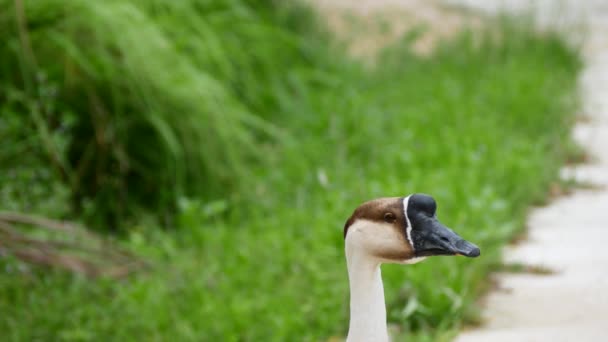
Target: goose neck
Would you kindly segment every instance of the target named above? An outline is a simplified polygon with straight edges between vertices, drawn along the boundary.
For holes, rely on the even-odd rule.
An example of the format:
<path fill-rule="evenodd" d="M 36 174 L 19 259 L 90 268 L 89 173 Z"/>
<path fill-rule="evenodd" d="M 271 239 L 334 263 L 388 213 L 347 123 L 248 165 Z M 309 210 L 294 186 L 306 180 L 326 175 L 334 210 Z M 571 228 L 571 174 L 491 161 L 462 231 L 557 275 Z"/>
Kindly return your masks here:
<path fill-rule="evenodd" d="M 347 247 L 347 262 L 350 290 L 350 321 L 347 342 L 369 341 L 382 342 L 389 341 L 386 324 L 386 311 L 383 285 L 381 276 L 380 261 L 369 257 L 361 253 L 350 251 Z"/>

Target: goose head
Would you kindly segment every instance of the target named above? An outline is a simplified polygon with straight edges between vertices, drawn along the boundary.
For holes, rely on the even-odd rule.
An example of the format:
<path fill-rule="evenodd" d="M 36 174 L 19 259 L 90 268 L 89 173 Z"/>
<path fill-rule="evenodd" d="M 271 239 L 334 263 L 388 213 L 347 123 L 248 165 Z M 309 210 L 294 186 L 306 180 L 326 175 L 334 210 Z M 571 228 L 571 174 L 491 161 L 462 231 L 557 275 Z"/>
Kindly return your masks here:
<path fill-rule="evenodd" d="M 379 198 L 362 204 L 356 209 L 346 223 L 344 229 L 344 234 L 347 255 L 357 252 L 380 262 L 395 263 L 412 263 L 420 261 L 429 256 L 448 255 L 460 255 L 468 257 L 476 257 L 480 255 L 480 249 L 475 245 L 465 240 L 438 220 L 436 213 L 437 204 L 431 196 L 423 194 L 413 194 L 405 197 Z"/>

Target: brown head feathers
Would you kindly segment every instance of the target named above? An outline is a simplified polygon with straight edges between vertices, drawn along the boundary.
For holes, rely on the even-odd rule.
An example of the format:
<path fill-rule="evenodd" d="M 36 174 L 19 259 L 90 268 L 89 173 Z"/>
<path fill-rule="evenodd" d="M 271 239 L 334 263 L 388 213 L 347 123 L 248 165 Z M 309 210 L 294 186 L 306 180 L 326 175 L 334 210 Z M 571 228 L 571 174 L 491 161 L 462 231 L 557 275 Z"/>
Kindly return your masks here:
<path fill-rule="evenodd" d="M 355 209 L 353 213 L 347 221 L 344 227 L 344 239 L 346 236 L 349 228 L 356 220 L 361 219 L 369 220 L 369 221 L 381 223 L 399 223 L 404 230 L 406 227 L 406 222 L 403 207 L 403 197 L 389 197 L 387 198 L 380 198 L 365 202 Z"/>

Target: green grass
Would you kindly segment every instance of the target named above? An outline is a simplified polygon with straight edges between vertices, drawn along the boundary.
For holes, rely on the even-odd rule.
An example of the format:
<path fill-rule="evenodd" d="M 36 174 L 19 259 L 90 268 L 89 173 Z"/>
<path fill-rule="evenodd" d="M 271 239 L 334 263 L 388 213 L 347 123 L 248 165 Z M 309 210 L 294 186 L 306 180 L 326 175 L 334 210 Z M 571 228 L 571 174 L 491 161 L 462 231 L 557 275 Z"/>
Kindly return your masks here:
<path fill-rule="evenodd" d="M 226 2 L 239 7 L 219 11 L 226 15 L 245 15 L 248 29 L 235 29 L 232 37 L 222 32 L 235 23 L 207 16 L 209 9 L 187 17 L 194 5 L 188 1 L 181 10 L 172 2 L 110 2 L 97 5 L 82 1 L 69 1 L 88 10 L 86 16 L 61 18 L 85 22 L 101 36 L 107 21 L 123 21 L 121 26 L 112 26 L 110 50 L 71 51 L 72 40 L 59 39 L 76 63 L 102 63 L 77 84 L 103 89 L 127 89 L 123 99 L 141 95 L 142 104 L 111 115 L 148 124 L 161 117 L 157 133 L 168 132 L 161 145 L 166 149 L 175 138 L 177 154 L 162 154 L 153 162 L 162 162 L 188 151 L 201 161 L 175 158 L 171 167 L 194 171 L 201 167 L 201 179 L 184 177 L 195 188 L 172 195 L 173 229 L 155 229 L 159 221 L 152 211 L 124 223 L 123 243 L 154 264 L 152 269 L 120 282 L 109 279 L 92 280 L 57 272 L 25 269 L 9 257 L 0 260 L 0 329 L 3 339 L 15 341 L 48 340 L 253 341 L 324 340 L 332 336 L 345 336 L 348 316 L 348 287 L 343 252 L 342 226 L 357 204 L 367 199 L 421 192 L 432 194 L 438 201 L 440 219 L 483 250 L 480 259 L 434 258 L 414 266 L 386 265 L 383 269 L 389 320 L 400 332 L 421 341 L 444 339 L 464 322 L 476 319 L 475 299 L 487 286 L 487 273 L 498 263 L 500 247 L 522 228 L 527 209 L 547 196 L 548 188 L 571 151 L 567 133 L 575 110 L 574 90 L 579 60 L 555 35 L 536 36 L 527 25 L 499 22 L 493 32 L 463 33 L 450 42 L 443 42 L 429 58 L 414 57 L 404 43 L 385 50 L 373 69 L 349 58 L 339 49 L 332 48 L 323 34 L 306 32 L 282 6 L 256 11 L 255 2 Z M 74 96 L 58 101 L 73 115 L 86 115 L 89 104 L 79 104 Z M 120 51 L 137 50 L 120 65 L 109 57 L 115 43 L 125 44 Z M 196 51 L 199 37 L 209 46 L 233 41 L 232 49 Z M 0 56 L 5 72 L 15 55 L 3 50 Z M 214 127 L 232 121 L 213 121 L 214 115 L 241 123 L 238 127 Z M 31 98 L 26 88 L 5 78 L 3 86 L 16 88 Z M 229 160 L 230 148 L 242 153 L 248 145 L 255 151 Z M 213 107 L 216 96 L 229 98 L 228 107 Z M 208 80 L 212 94 L 193 91 Z M 176 50 L 181 36 L 184 51 L 165 51 L 167 41 Z M 253 44 L 251 35 L 256 23 L 263 27 Z M 48 67 L 64 71 L 57 60 L 49 59 Z M 2 113 L 13 113 L 28 106 L 13 105 Z M 53 1 L 44 1 L 51 8 L 64 8 Z M 195 30 L 203 23 L 209 23 L 209 30 Z M 115 96 L 99 97 L 111 104 Z M 147 174 L 163 179 L 165 172 Z M 167 184 L 160 182 L 159 189 L 165 192 Z M 196 188 L 207 184 L 213 191 Z"/>
<path fill-rule="evenodd" d="M 315 67 L 319 59 L 326 59 L 327 48 L 316 42 L 323 34 L 297 35 L 304 25 L 315 25 L 311 12 L 298 6 L 261 1 L 155 1 L 145 0 L 92 2 L 85 0 L 48 0 L 33 2 L 18 0 L 0 0 L 0 6 L 7 9 L 0 15 L 0 38 L 5 42 L 0 49 L 0 82 L 5 111 L 29 113 L 24 124 L 37 127 L 55 171 L 71 189 L 76 209 L 93 226 L 107 230 L 121 228 L 120 223 L 143 209 L 155 212 L 162 222 L 170 224 L 177 200 L 184 196 L 215 198 L 248 186 L 247 170 L 252 164 L 268 159 L 256 144 L 266 141 L 276 141 L 282 137 L 281 131 L 268 119 L 280 117 L 279 103 L 286 95 L 277 90 L 289 91 L 289 75 L 294 72 L 298 81 Z M 57 131 L 69 133 L 58 143 L 53 139 Z"/>

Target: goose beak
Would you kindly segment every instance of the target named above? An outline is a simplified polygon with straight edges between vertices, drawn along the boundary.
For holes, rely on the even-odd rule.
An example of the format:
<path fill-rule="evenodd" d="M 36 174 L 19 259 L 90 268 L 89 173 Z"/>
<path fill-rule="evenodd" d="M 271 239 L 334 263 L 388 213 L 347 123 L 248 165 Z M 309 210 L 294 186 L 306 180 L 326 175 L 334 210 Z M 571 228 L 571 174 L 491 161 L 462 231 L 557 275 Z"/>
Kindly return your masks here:
<path fill-rule="evenodd" d="M 465 240 L 453 231 L 442 224 L 435 218 L 425 220 L 420 228 L 412 231 L 412 236 L 414 244 L 416 255 L 420 257 L 426 256 L 443 255 L 460 255 L 468 257 L 478 257 L 480 254 L 480 249 L 474 244 Z"/>

